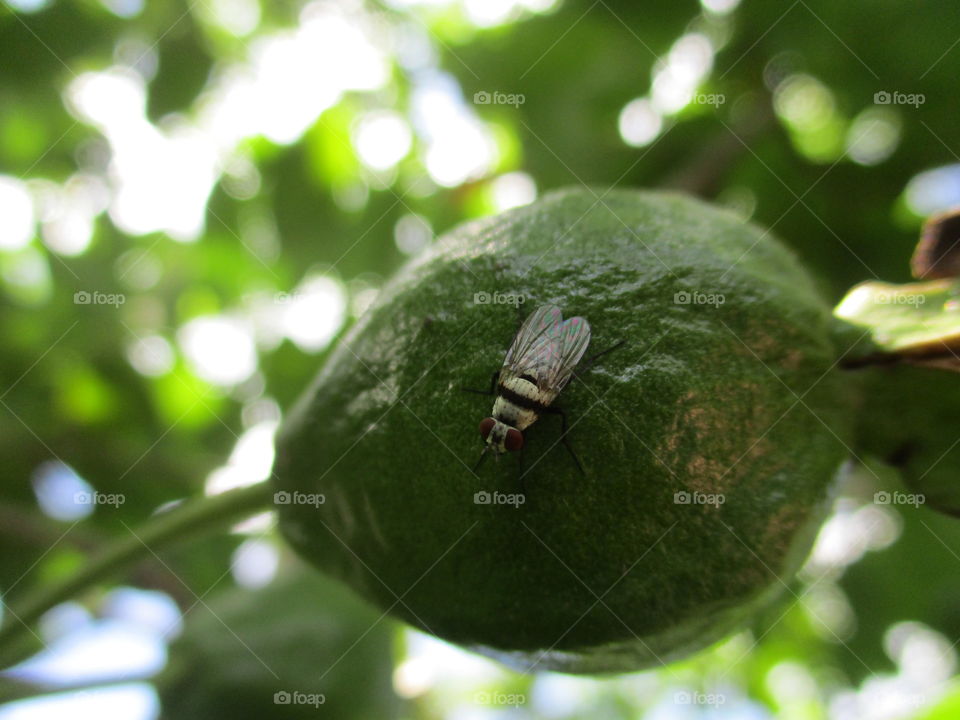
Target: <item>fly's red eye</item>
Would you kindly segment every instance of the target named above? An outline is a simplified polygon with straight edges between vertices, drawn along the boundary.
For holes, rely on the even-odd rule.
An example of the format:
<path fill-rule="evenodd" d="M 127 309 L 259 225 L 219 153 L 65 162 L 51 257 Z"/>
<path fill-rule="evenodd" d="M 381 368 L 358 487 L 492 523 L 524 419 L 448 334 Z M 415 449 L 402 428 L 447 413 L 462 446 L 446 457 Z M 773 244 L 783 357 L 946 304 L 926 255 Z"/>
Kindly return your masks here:
<path fill-rule="evenodd" d="M 504 441 L 504 446 L 508 452 L 512 452 L 519 451 L 523 445 L 523 436 L 520 431 L 513 428 L 507 430 Z"/>
<path fill-rule="evenodd" d="M 485 440 L 489 435 L 493 428 L 495 424 L 495 420 L 492 418 L 486 418 L 481 421 L 479 426 L 480 434 Z"/>

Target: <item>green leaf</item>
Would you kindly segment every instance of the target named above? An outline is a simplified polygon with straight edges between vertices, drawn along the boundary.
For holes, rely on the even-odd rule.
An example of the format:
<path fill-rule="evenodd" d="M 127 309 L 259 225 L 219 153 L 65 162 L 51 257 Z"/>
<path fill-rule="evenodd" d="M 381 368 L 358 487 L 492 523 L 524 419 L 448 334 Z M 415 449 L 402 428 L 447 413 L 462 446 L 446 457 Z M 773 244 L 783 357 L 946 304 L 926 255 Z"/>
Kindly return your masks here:
<path fill-rule="evenodd" d="M 960 281 L 950 279 L 898 285 L 873 281 L 862 283 L 853 288 L 837 307 L 835 313 L 839 318 L 868 329 L 875 344 L 881 351 L 917 364 L 929 365 L 954 370 L 960 370 L 960 360 L 955 353 L 960 347 Z"/>

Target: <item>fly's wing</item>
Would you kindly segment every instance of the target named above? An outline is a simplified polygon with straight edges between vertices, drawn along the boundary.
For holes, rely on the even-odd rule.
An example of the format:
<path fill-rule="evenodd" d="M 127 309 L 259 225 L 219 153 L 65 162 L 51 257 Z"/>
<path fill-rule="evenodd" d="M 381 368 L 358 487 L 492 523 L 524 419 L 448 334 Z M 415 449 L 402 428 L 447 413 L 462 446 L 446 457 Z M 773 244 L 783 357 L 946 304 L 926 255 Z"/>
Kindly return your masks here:
<path fill-rule="evenodd" d="M 562 357 L 560 341 L 562 322 L 562 315 L 559 308 L 549 305 L 538 308 L 526 319 L 517 334 L 505 358 L 503 369 L 517 376 L 529 375 L 535 378 L 540 389 L 549 389 L 545 382 L 547 377 L 554 375 Z"/>
<path fill-rule="evenodd" d="M 590 326 L 584 318 L 576 317 L 563 321 L 561 311 L 556 306 L 543 306 L 528 317 L 518 333 L 504 363 L 504 368 L 518 376 L 528 375 L 535 377 L 539 390 L 557 392 L 569 381 L 573 370 L 585 351 L 590 339 Z"/>
<path fill-rule="evenodd" d="M 558 391 L 564 387 L 571 377 L 574 369 L 581 359 L 589 344 L 591 337 L 591 329 L 585 318 L 579 317 L 572 317 L 562 323 L 560 336 L 561 348 L 561 360 L 555 375 L 551 380 L 552 385 Z"/>

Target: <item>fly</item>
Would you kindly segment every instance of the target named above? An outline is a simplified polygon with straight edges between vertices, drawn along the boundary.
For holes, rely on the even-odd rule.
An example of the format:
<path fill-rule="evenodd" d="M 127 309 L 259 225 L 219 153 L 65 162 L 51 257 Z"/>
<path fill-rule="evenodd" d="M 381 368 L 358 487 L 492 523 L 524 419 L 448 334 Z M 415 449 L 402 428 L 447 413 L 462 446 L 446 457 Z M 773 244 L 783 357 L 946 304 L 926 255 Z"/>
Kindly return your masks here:
<path fill-rule="evenodd" d="M 591 340 L 591 327 L 584 317 L 574 317 L 563 320 L 561 310 L 548 304 L 537 309 L 526 319 L 515 336 L 501 369 L 493 373 L 489 391 L 469 390 L 480 394 L 496 396 L 491 416 L 482 420 L 479 427 L 485 446 L 473 470 L 477 470 L 486 456 L 521 451 L 524 443 L 523 431 L 531 425 L 543 414 L 559 414 L 562 419 L 562 440 L 582 474 L 583 469 L 567 438 L 567 419 L 563 410 L 553 405 L 554 400 L 574 375 L 574 369 L 581 360 Z M 589 358 L 590 362 L 622 345 L 623 341 Z"/>

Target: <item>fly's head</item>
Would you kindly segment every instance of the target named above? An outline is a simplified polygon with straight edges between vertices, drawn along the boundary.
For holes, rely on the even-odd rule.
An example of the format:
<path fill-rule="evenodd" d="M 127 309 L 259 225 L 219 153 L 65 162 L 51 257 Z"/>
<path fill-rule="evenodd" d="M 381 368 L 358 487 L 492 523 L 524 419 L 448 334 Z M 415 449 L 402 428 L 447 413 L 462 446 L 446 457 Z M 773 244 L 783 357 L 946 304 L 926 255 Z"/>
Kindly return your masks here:
<path fill-rule="evenodd" d="M 497 455 L 507 452 L 517 452 L 523 447 L 523 436 L 520 431 L 492 417 L 488 417 L 482 420 L 479 427 L 481 435 L 485 441 L 484 453 L 491 452 Z"/>

